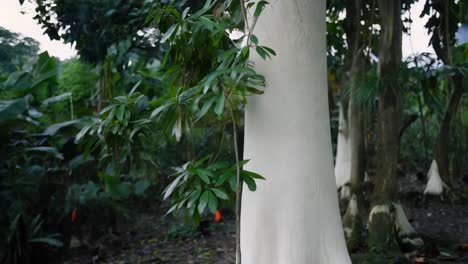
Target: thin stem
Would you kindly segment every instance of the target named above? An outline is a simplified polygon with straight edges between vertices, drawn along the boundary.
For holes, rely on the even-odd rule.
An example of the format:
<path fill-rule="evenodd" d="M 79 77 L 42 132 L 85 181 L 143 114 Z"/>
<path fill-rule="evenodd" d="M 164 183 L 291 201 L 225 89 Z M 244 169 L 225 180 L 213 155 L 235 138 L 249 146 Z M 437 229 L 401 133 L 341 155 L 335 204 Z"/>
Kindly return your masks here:
<path fill-rule="evenodd" d="M 247 32 L 249 36 L 250 35 L 250 30 L 247 16 L 247 12 L 246 8 L 244 4 L 244 0 L 240 0 L 240 4 L 241 10 L 243 17 L 244 23 L 245 23 L 244 27 L 245 25 L 245 30 L 248 30 L 249 32 Z"/>
<path fill-rule="evenodd" d="M 210 164 L 215 161 L 216 161 L 221 151 L 222 146 L 224 141 L 225 133 L 225 124 L 223 124 L 222 131 L 221 139 L 216 153 L 215 156 L 210 159 L 209 164 Z"/>
<path fill-rule="evenodd" d="M 236 197 L 236 263 L 241 264 L 241 246 L 240 248 L 241 239 L 240 241 L 241 236 L 240 229 L 241 225 L 241 221 L 242 191 L 243 183 L 240 176 L 239 152 L 238 147 L 237 132 L 237 128 L 235 122 L 235 118 L 233 110 L 231 104 L 230 99 L 228 102 L 228 106 L 231 117 L 233 133 L 233 141 L 235 154 L 236 164 L 236 178 L 237 182 Z"/>

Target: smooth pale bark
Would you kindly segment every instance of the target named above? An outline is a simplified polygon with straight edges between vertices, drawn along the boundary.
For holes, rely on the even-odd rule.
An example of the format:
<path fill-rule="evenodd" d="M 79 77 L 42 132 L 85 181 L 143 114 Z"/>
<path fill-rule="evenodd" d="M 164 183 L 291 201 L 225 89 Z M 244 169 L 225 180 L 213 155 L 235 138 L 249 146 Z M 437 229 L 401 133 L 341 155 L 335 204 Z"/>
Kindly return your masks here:
<path fill-rule="evenodd" d="M 326 70 L 325 11 L 325 0 L 282 0 L 270 2 L 257 24 L 255 32 L 263 44 L 272 48 L 279 54 L 271 61 L 264 61 L 258 57 L 254 59 L 258 71 L 266 76 L 267 84 L 264 95 L 251 97 L 246 112 L 245 137 L 245 158 L 251 160 L 246 167 L 266 177 L 266 181 L 259 183 L 256 192 L 244 192 L 241 230 L 242 264 L 346 264 L 351 263 L 346 247 L 339 212 L 333 170 L 327 94 Z"/>
<path fill-rule="evenodd" d="M 339 107 L 339 123 L 337 139 L 337 148 L 334 172 L 335 170 L 336 188 L 343 188 L 347 184 L 348 184 L 351 178 L 351 165 L 350 146 L 348 128 L 348 119 L 346 116 L 347 111 L 344 110 L 345 107 L 343 101 L 343 100 Z"/>
<path fill-rule="evenodd" d="M 427 175 L 428 181 L 425 188 L 424 193 L 426 195 L 440 195 L 443 193 L 444 185 L 445 185 L 442 180 L 439 174 L 439 170 L 438 165 L 436 160 L 433 160 L 430 167 L 429 171 Z"/>
<path fill-rule="evenodd" d="M 403 252 L 413 252 L 417 249 L 419 249 L 424 246 L 424 242 L 419 236 L 409 222 L 401 204 L 399 203 L 394 203 L 395 217 L 395 224 L 398 242 Z"/>

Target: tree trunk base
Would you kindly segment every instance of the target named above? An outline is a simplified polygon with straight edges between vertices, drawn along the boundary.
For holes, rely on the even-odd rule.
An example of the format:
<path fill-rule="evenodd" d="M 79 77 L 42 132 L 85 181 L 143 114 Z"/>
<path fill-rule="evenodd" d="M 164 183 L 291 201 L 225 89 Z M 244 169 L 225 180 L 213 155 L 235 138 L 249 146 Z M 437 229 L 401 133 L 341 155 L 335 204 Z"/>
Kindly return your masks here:
<path fill-rule="evenodd" d="M 357 198 L 354 194 L 353 197 L 349 201 L 349 203 L 346 212 L 343 218 L 343 223 L 347 247 L 350 252 L 356 252 L 362 244 L 363 240 L 364 224 L 362 214 L 362 204 L 359 203 Z"/>

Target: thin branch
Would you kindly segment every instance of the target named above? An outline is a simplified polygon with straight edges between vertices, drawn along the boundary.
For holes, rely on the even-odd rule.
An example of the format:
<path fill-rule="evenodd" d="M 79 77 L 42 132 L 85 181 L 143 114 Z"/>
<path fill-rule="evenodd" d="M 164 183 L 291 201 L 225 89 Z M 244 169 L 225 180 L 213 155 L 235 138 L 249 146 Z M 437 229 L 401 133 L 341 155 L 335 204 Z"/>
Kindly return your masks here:
<path fill-rule="evenodd" d="M 240 229 L 241 225 L 241 217 L 242 195 L 242 185 L 243 183 L 240 174 L 239 152 L 238 148 L 237 131 L 235 120 L 234 112 L 232 108 L 230 98 L 230 94 L 228 97 L 228 107 L 231 117 L 233 133 L 233 141 L 235 154 L 236 164 L 236 180 L 237 184 L 236 195 L 236 263 L 241 264 L 241 246 L 240 248 L 241 239 L 240 241 L 241 235 Z"/>
<path fill-rule="evenodd" d="M 216 161 L 221 151 L 222 146 L 224 141 L 225 133 L 225 125 L 227 124 L 223 124 L 222 131 L 221 139 L 216 153 L 215 156 L 212 157 L 208 163 L 210 164 L 215 161 Z"/>

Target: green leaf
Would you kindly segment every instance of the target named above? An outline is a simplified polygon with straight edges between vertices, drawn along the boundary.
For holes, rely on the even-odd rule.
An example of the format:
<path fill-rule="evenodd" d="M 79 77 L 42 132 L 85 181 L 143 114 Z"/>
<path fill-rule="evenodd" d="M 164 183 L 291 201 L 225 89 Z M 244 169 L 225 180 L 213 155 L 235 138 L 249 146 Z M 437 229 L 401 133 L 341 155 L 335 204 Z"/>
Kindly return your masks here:
<path fill-rule="evenodd" d="M 266 52 L 270 53 L 271 55 L 276 56 L 276 52 L 272 49 L 268 47 L 264 46 L 261 47 L 266 50 Z"/>
<path fill-rule="evenodd" d="M 223 191 L 220 189 L 214 188 L 210 190 L 215 194 L 215 195 L 221 199 L 228 200 L 228 195 Z"/>
<path fill-rule="evenodd" d="M 221 95 L 217 97 L 215 109 L 214 110 L 215 112 L 218 116 L 222 114 L 223 112 L 225 101 L 225 97 L 224 93 L 221 93 Z"/>
<path fill-rule="evenodd" d="M 41 135 L 48 136 L 52 136 L 56 134 L 60 129 L 74 125 L 80 122 L 79 120 L 71 120 L 73 121 L 68 121 L 60 123 L 54 124 L 46 128 L 41 134 Z"/>
<path fill-rule="evenodd" d="M 200 112 L 198 112 L 197 116 L 197 120 L 196 118 L 195 122 L 197 121 L 205 115 L 209 110 L 212 105 L 216 99 L 217 98 L 213 96 L 204 103 L 202 108 Z"/>
<path fill-rule="evenodd" d="M 266 179 L 262 176 L 256 173 L 250 171 L 244 170 L 243 169 L 242 174 L 243 174 L 254 179 L 259 179 L 264 180 Z"/>
<path fill-rule="evenodd" d="M 121 122 L 123 119 L 125 111 L 125 109 L 123 105 L 119 105 L 116 110 L 116 115 L 117 119 Z"/>
<path fill-rule="evenodd" d="M 229 173 L 225 173 L 221 175 L 218 179 L 215 184 L 216 187 L 221 186 L 226 180 L 231 178 L 235 178 L 235 174 Z"/>
<path fill-rule="evenodd" d="M 70 92 L 66 92 L 68 93 L 65 93 L 55 96 L 45 99 L 42 103 L 42 106 L 48 106 L 50 104 L 66 100 L 69 100 L 72 95 L 72 93 Z"/>
<path fill-rule="evenodd" d="M 190 7 L 187 7 L 183 12 L 181 18 L 181 19 L 185 19 L 190 9 Z"/>
<path fill-rule="evenodd" d="M 152 119 L 158 116 L 159 114 L 160 113 L 166 109 L 170 104 L 166 104 L 166 105 L 161 106 L 152 111 L 151 115 L 150 116 L 151 120 Z"/>
<path fill-rule="evenodd" d="M 58 240 L 53 238 L 44 237 L 42 238 L 34 238 L 29 240 L 29 242 L 34 243 L 43 243 L 52 246 L 58 247 L 62 247 L 63 245 L 63 243 L 62 242 Z"/>
<path fill-rule="evenodd" d="M 171 26 L 166 32 L 161 39 L 161 41 L 159 42 L 163 43 L 167 41 L 172 35 L 174 32 L 176 28 L 177 30 L 178 24 L 175 24 Z"/>
<path fill-rule="evenodd" d="M 40 146 L 41 147 L 37 147 L 27 148 L 26 151 L 29 152 L 42 152 L 50 154 L 54 156 L 59 159 L 63 159 L 63 155 L 55 148 L 54 147 L 50 147 Z"/>
<path fill-rule="evenodd" d="M 18 99 L 7 101 L 0 101 L 0 122 L 3 122 L 15 119 L 19 115 L 23 113 L 27 108 L 28 106 L 26 97 Z"/>
<path fill-rule="evenodd" d="M 150 184 L 151 183 L 147 180 L 139 180 L 139 181 L 135 183 L 134 188 L 134 193 L 139 196 L 144 194 L 145 191 L 149 188 Z"/>
<path fill-rule="evenodd" d="M 208 191 L 204 191 L 200 197 L 198 205 L 198 212 L 201 214 L 204 210 L 208 202 L 210 196 L 210 192 Z"/>
<path fill-rule="evenodd" d="M 257 52 L 265 61 L 267 57 L 270 58 L 270 55 L 266 52 L 264 48 L 260 46 L 257 46 L 256 49 Z"/>
<path fill-rule="evenodd" d="M 256 94 L 259 95 L 264 94 L 264 91 L 262 91 L 252 87 L 247 87 L 247 91 L 252 94 Z"/>
<path fill-rule="evenodd" d="M 254 14 L 255 17 L 259 17 L 263 10 L 266 4 L 268 4 L 268 2 L 266 1 L 259 1 L 256 7 Z"/>
<path fill-rule="evenodd" d="M 256 191 L 256 189 L 257 187 L 254 179 L 248 176 L 242 176 L 243 180 L 247 185 L 250 191 Z"/>
<path fill-rule="evenodd" d="M 258 39 L 255 35 L 251 35 L 250 38 L 251 42 L 255 44 L 256 45 L 258 45 Z"/>
<path fill-rule="evenodd" d="M 205 183 L 210 184 L 210 177 L 211 177 L 215 176 L 209 171 L 205 169 L 199 168 L 195 169 L 195 171 L 200 178 L 200 179 L 204 181 Z"/>
<path fill-rule="evenodd" d="M 208 191 L 208 206 L 211 212 L 214 213 L 215 213 L 216 210 L 218 205 L 218 200 L 214 194 L 210 191 Z"/>
<path fill-rule="evenodd" d="M 142 81 L 143 80 L 141 80 L 137 82 L 132 89 L 129 94 L 129 96 L 133 94 L 140 85 Z"/>
<path fill-rule="evenodd" d="M 94 125 L 95 124 L 91 124 L 86 126 L 77 134 L 74 143 L 75 141 L 75 144 L 79 143 L 82 139 L 87 133 Z"/>
<path fill-rule="evenodd" d="M 190 197 L 188 202 L 187 204 L 187 208 L 191 208 L 194 203 L 195 205 L 196 200 L 198 200 L 201 194 L 201 190 L 198 190 L 198 189 L 194 191 L 190 194 L 189 198 Z"/>

